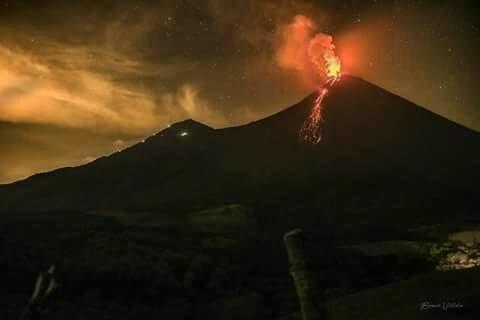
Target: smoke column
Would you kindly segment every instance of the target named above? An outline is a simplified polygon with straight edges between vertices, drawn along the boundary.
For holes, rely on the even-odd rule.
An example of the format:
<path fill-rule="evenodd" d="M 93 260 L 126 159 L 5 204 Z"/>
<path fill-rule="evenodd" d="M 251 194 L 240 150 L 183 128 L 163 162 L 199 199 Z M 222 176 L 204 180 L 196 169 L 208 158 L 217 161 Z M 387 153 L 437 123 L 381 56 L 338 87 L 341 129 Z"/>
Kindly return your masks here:
<path fill-rule="evenodd" d="M 282 27 L 279 44 L 276 54 L 276 60 L 279 66 L 286 69 L 294 70 L 300 73 L 308 86 L 315 88 L 322 86 L 327 81 L 340 76 L 341 66 L 340 60 L 336 55 L 332 36 L 317 31 L 315 23 L 308 17 L 301 15 L 296 15 L 291 23 Z"/>

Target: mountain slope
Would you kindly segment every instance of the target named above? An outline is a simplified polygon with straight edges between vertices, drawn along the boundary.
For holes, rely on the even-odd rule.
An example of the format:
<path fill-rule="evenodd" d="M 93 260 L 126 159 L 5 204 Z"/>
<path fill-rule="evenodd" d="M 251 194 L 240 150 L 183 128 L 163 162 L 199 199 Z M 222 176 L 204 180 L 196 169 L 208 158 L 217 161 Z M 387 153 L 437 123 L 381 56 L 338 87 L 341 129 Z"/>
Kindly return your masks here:
<path fill-rule="evenodd" d="M 316 146 L 300 142 L 298 131 L 311 110 L 315 94 L 309 96 L 294 106 L 269 117 L 243 126 L 216 130 L 191 120 L 178 123 L 141 143 L 121 152 L 77 168 L 66 168 L 35 176 L 23 181 L 0 187 L 0 210 L 91 210 L 106 209 L 135 211 L 172 209 L 184 211 L 230 203 L 241 203 L 257 207 L 273 205 L 297 210 L 316 209 L 345 210 L 358 197 L 362 207 L 375 205 L 381 211 L 395 204 L 407 206 L 410 202 L 419 208 L 435 202 L 440 207 L 447 199 L 451 206 L 464 206 L 467 211 L 475 201 L 473 192 L 479 175 L 475 168 L 480 168 L 480 135 L 358 78 L 344 76 L 330 91 L 324 102 L 323 141 Z"/>

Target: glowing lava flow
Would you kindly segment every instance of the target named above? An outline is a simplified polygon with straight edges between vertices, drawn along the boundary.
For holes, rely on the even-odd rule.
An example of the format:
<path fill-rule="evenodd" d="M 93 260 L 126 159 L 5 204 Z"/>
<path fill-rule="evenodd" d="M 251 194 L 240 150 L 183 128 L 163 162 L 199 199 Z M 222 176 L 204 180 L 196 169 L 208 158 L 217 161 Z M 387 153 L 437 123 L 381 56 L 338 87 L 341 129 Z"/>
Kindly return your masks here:
<path fill-rule="evenodd" d="M 321 115 L 322 107 L 322 102 L 324 98 L 328 92 L 328 88 L 322 88 L 318 94 L 315 100 L 314 106 L 311 113 L 308 118 L 304 123 L 300 131 L 300 138 L 307 142 L 311 143 L 316 144 L 320 142 L 322 138 L 320 124 L 322 120 L 322 113 Z"/>
<path fill-rule="evenodd" d="M 321 123 L 323 122 L 322 113 L 323 105 L 323 101 L 327 94 L 329 90 L 335 82 L 339 80 L 341 75 L 339 73 L 338 75 L 329 79 L 324 87 L 318 90 L 318 94 L 315 100 L 314 105 L 312 111 L 300 130 L 300 137 L 304 142 L 315 144 L 319 143 L 322 139 L 322 132 Z"/>
<path fill-rule="evenodd" d="M 339 80 L 341 76 L 341 63 L 338 57 L 333 53 L 333 43 L 331 50 L 327 50 L 323 55 L 325 72 L 328 77 L 326 84 L 322 88 L 318 89 L 318 94 L 315 100 L 312 111 L 300 130 L 300 138 L 307 143 L 318 144 L 322 139 L 322 131 L 321 124 L 323 121 L 322 115 L 323 103 L 324 98 L 327 96 L 329 89 L 333 86 L 335 82 Z"/>

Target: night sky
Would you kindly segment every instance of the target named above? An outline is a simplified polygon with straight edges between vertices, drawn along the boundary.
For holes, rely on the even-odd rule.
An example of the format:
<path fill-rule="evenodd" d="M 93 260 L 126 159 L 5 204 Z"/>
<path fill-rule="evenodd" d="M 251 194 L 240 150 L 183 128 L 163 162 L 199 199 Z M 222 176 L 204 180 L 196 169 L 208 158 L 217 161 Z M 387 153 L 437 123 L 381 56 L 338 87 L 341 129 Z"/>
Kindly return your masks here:
<path fill-rule="evenodd" d="M 366 0 L 290 1 L 230 0 L 148 1 L 66 0 L 19 1 L 0 1 L 0 183 L 6 183 L 43 171 L 62 166 L 81 164 L 123 148 L 165 128 L 168 124 L 191 117 L 216 128 L 245 123 L 276 112 L 295 103 L 313 90 L 312 84 L 305 81 L 297 71 L 283 67 L 278 61 L 278 53 L 281 48 L 283 30 L 300 14 L 314 22 L 318 31 L 332 35 L 343 65 L 343 72 L 356 75 L 468 127 L 480 131 L 480 110 L 477 78 L 480 35 L 479 16 L 472 1 L 398 1 Z"/>

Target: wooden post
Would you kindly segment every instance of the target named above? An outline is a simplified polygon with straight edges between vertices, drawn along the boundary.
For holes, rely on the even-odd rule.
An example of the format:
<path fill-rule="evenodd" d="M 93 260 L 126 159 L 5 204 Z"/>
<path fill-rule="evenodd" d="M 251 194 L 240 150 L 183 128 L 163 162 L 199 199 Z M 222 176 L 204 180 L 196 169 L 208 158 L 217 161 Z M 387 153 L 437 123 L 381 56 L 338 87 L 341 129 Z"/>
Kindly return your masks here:
<path fill-rule="evenodd" d="M 27 305 L 24 309 L 19 319 L 22 320 L 40 320 L 42 312 L 45 305 L 48 301 L 48 299 L 53 291 L 58 288 L 58 284 L 55 279 L 55 268 L 53 265 L 45 272 L 40 272 L 37 278 L 33 293 Z"/>
<path fill-rule="evenodd" d="M 326 309 L 322 306 L 316 300 L 315 290 L 316 291 L 315 283 L 311 272 L 308 265 L 308 259 L 305 254 L 305 239 L 303 231 L 297 228 L 285 234 L 284 239 L 288 255 L 290 269 L 290 273 L 293 279 L 295 286 L 301 309 L 303 320 L 327 320 Z"/>

